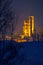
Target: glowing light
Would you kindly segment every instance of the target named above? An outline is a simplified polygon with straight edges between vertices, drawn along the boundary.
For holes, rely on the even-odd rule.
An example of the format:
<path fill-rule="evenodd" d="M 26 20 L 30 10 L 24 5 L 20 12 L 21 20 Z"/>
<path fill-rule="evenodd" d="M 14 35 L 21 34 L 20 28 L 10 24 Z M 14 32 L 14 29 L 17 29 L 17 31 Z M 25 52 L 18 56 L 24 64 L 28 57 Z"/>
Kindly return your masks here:
<path fill-rule="evenodd" d="M 34 16 L 31 16 L 32 20 L 32 34 L 34 34 L 34 27 L 35 29 L 34 25 L 35 27 L 34 22 Z"/>
<path fill-rule="evenodd" d="M 24 36 L 26 36 L 30 37 L 30 24 L 29 20 L 26 21 L 25 19 L 23 29 Z"/>
<path fill-rule="evenodd" d="M 21 35 L 21 39 L 24 39 L 24 35 Z"/>
<path fill-rule="evenodd" d="M 7 35 L 5 36 L 5 40 L 11 40 L 11 37 Z"/>
<path fill-rule="evenodd" d="M 15 41 L 20 43 L 21 42 L 27 42 L 27 40 L 21 39 L 15 39 Z"/>
<path fill-rule="evenodd" d="M 23 32 L 24 36 L 32 37 L 31 36 L 33 33 L 34 35 L 34 16 L 29 16 L 29 19 L 28 20 L 24 20 Z"/>

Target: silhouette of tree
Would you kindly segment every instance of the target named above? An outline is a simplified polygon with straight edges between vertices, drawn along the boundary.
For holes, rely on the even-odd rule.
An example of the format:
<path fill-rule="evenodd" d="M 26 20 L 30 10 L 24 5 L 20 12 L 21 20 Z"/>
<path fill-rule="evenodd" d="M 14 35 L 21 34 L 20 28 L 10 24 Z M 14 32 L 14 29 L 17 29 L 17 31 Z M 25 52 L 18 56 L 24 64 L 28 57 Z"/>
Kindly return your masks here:
<path fill-rule="evenodd" d="M 2 34 L 3 40 L 6 33 L 6 29 L 10 27 L 9 26 L 13 23 L 13 19 L 15 23 L 15 5 L 14 7 L 15 3 L 15 0 L 1 0 L 0 9 L 0 31 Z"/>

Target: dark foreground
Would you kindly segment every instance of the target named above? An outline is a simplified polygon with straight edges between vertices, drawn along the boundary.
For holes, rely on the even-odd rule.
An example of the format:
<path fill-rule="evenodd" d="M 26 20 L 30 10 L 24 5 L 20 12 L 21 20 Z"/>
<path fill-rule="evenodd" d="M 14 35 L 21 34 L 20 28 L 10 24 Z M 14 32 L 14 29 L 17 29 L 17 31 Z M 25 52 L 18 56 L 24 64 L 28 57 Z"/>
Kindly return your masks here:
<path fill-rule="evenodd" d="M 21 43 L 17 43 L 13 41 L 1 41 L 0 44 L 0 65 L 43 65 L 43 42 L 35 42 Z"/>

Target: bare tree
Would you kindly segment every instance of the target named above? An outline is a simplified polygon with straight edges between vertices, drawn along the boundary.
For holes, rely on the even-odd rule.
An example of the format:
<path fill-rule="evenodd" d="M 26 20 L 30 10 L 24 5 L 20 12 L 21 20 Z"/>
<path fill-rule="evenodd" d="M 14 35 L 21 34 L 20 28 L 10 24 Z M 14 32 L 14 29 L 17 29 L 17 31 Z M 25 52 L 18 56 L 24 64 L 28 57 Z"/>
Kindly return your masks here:
<path fill-rule="evenodd" d="M 9 28 L 11 22 L 12 25 L 13 23 L 13 19 L 15 23 L 15 5 L 14 7 L 15 3 L 15 0 L 1 0 L 0 9 L 0 31 L 2 34 L 3 40 L 4 38 L 6 33 L 6 29 Z"/>

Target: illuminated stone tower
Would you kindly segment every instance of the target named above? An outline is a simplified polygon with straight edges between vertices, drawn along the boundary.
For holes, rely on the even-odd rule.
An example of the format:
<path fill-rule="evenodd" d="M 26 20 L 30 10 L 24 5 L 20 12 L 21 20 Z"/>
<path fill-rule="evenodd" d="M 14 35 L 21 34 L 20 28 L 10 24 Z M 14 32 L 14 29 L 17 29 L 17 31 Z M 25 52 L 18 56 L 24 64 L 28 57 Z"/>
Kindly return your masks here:
<path fill-rule="evenodd" d="M 29 37 L 31 36 L 30 31 L 30 24 L 29 20 L 24 20 L 23 32 L 24 36 Z"/>
<path fill-rule="evenodd" d="M 35 25 L 34 20 L 34 16 L 29 16 L 30 28 L 31 32 L 30 30 L 31 34 L 33 34 L 35 33 Z"/>
<path fill-rule="evenodd" d="M 30 36 L 34 35 L 35 29 L 34 17 L 35 16 L 29 16 L 29 19 L 28 20 L 24 20 L 23 32 L 25 38 L 26 37 L 32 37 Z"/>

